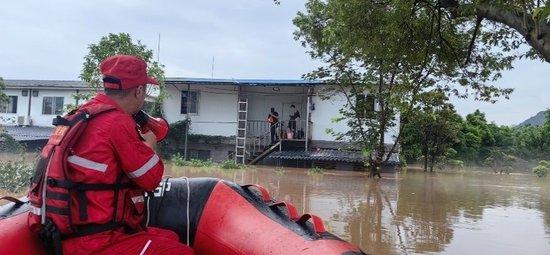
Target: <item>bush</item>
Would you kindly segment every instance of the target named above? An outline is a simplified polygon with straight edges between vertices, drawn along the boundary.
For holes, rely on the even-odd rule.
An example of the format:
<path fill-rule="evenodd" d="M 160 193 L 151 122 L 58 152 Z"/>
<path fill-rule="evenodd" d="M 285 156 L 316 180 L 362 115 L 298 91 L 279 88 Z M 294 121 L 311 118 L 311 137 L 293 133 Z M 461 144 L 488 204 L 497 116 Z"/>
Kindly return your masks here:
<path fill-rule="evenodd" d="M 4 162 L 0 162 L 0 189 L 4 189 L 10 192 L 19 192 L 22 188 L 27 186 L 30 182 L 31 177 L 33 176 L 34 170 L 33 165 L 25 163 L 21 160 L 14 162 L 10 161 Z"/>
<path fill-rule="evenodd" d="M 323 175 L 324 173 L 324 169 L 316 166 L 315 166 L 311 168 L 307 171 L 308 176 L 309 175 Z"/>
<path fill-rule="evenodd" d="M 239 164 L 236 163 L 235 160 L 226 160 L 220 164 L 220 167 L 223 169 L 239 169 L 243 167 L 243 165 Z"/>
<path fill-rule="evenodd" d="M 213 165 L 213 162 L 210 160 L 205 161 L 198 159 L 192 159 L 187 162 L 189 162 L 189 166 L 196 167 L 209 167 Z"/>
<path fill-rule="evenodd" d="M 178 166 L 187 166 L 187 162 L 181 154 L 177 153 L 172 156 L 170 161 L 175 165 Z"/>
<path fill-rule="evenodd" d="M 543 160 L 539 162 L 539 165 L 533 168 L 533 172 L 537 177 L 542 178 L 546 177 L 550 171 L 550 161 L 547 161 Z"/>
<path fill-rule="evenodd" d="M 0 152 L 15 153 L 21 153 L 25 152 L 26 149 L 24 145 L 16 141 L 13 137 L 6 133 L 0 133 Z"/>

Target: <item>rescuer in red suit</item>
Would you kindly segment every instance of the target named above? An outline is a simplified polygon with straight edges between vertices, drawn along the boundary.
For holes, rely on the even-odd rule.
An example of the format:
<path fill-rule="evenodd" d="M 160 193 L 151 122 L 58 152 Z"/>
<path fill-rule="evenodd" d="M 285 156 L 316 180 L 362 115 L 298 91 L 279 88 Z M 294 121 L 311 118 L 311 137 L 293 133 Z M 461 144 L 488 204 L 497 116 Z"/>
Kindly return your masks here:
<path fill-rule="evenodd" d="M 117 55 L 105 59 L 100 66 L 105 90 L 104 94 L 99 94 L 81 107 L 87 107 L 101 105 L 114 105 L 116 109 L 99 115 L 89 120 L 88 126 L 72 150 L 68 159 L 68 173 L 73 181 L 85 183 L 112 183 L 131 182 L 135 184 L 133 188 L 127 188 L 114 192 L 110 190 L 87 191 L 85 195 L 86 202 L 70 205 L 81 209 L 72 211 L 82 211 L 83 205 L 87 215 L 72 215 L 73 225 L 87 230 L 84 236 L 70 237 L 63 241 L 63 254 L 70 254 L 194 254 L 191 248 L 179 242 L 178 236 L 172 231 L 144 226 L 145 208 L 143 195 L 145 191 L 152 191 L 158 186 L 163 174 L 164 168 L 161 158 L 155 153 L 156 137 L 152 132 L 140 134 L 132 116 L 142 108 L 146 95 L 146 84 L 158 84 L 153 78 L 147 76 L 145 61 L 134 56 L 124 55 Z M 75 202 L 82 198 L 73 197 Z M 106 226 L 107 230 L 100 226 Z"/>

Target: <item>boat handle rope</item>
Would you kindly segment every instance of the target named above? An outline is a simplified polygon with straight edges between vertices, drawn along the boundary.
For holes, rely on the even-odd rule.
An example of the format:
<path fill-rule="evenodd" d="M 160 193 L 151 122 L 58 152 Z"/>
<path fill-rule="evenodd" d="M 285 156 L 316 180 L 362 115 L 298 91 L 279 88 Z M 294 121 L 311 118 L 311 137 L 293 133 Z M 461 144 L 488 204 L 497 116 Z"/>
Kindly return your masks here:
<path fill-rule="evenodd" d="M 277 207 L 282 206 L 286 207 L 288 214 L 289 218 L 292 220 L 297 220 L 299 216 L 297 210 L 294 205 L 289 202 L 281 201 L 279 201 L 268 206 L 273 207 Z"/>
<path fill-rule="evenodd" d="M 318 234 L 326 232 L 323 222 L 321 218 L 315 215 L 311 214 L 308 213 L 301 216 L 296 222 L 298 224 L 304 224 L 310 219 L 314 220 L 312 221 L 313 225 L 314 231 Z"/>
<path fill-rule="evenodd" d="M 189 217 L 190 209 L 190 186 L 188 177 L 182 177 L 186 180 L 187 192 L 186 217 L 187 222 L 186 227 L 186 245 L 189 246 L 190 246 L 190 215 Z"/>
<path fill-rule="evenodd" d="M 7 200 L 7 201 L 15 203 L 15 205 L 17 205 L 18 206 L 23 204 L 26 203 L 14 197 L 8 196 L 2 196 L 4 197 L 0 197 L 0 200 Z"/>
<path fill-rule="evenodd" d="M 271 202 L 272 200 L 268 191 L 267 190 L 267 189 L 260 185 L 256 184 L 246 184 L 248 185 L 243 185 L 242 188 L 246 189 L 250 189 L 250 187 L 254 187 L 260 191 L 261 199 L 262 197 L 263 202 Z"/>

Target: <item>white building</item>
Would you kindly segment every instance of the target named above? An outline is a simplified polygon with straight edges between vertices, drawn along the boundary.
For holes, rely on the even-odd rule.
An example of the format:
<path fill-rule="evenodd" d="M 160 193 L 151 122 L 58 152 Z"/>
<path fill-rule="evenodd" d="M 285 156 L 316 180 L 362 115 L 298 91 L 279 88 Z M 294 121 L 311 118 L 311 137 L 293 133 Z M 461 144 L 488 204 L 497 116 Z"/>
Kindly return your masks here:
<path fill-rule="evenodd" d="M 247 162 L 255 159 L 259 160 L 274 151 L 297 150 L 309 153 L 323 149 L 336 149 L 344 145 L 325 131 L 329 128 L 344 132 L 347 127 L 345 122 L 333 123 L 333 119 L 345 104 L 345 98 L 341 96 L 334 96 L 329 100 L 321 100 L 323 83 L 301 80 L 265 80 L 231 79 L 175 78 L 167 78 L 165 84 L 168 95 L 163 106 L 165 118 L 171 123 L 189 118 L 191 122 L 189 134 L 228 137 L 224 146 L 218 146 L 217 152 L 211 151 L 211 145 L 202 145 L 192 142 L 190 148 L 198 147 L 204 157 L 220 160 L 234 154 L 239 162 Z M 51 120 L 57 115 L 62 113 L 65 105 L 78 103 L 72 97 L 73 93 L 91 91 L 84 82 L 76 81 L 9 80 L 5 80 L 7 88 L 4 92 L 10 97 L 10 102 L 0 107 L 0 124 L 6 126 L 20 126 L 51 127 Z M 271 108 L 278 112 L 280 122 L 277 127 L 278 143 L 271 141 L 270 127 L 266 120 Z M 295 106 L 301 116 L 296 122 L 296 127 L 292 137 L 288 135 L 291 105 Z M 394 132 L 387 132 L 386 139 L 392 141 Z"/>

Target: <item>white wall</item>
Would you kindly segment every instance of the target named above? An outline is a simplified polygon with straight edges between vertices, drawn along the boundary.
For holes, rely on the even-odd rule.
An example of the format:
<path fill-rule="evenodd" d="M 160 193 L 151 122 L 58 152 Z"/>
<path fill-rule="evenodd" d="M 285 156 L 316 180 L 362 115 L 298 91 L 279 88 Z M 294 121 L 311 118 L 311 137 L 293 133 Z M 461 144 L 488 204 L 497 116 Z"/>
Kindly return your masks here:
<path fill-rule="evenodd" d="M 330 128 L 337 132 L 345 132 L 350 129 L 347 125 L 345 120 L 335 123 L 334 124 L 332 120 L 337 117 L 340 116 L 339 111 L 345 105 L 346 101 L 345 97 L 342 95 L 336 95 L 331 98 L 327 100 L 323 100 L 319 95 L 314 95 L 311 99 L 311 103 L 314 104 L 314 109 L 311 113 L 311 121 L 312 140 L 329 141 L 335 141 L 335 137 L 334 137 L 326 132 L 327 129 Z"/>
<path fill-rule="evenodd" d="M 72 104 L 76 103 L 72 96 L 77 90 L 39 90 L 38 97 L 31 97 L 31 117 L 33 125 L 38 126 L 52 126 L 52 119 L 55 118 L 56 114 L 50 115 L 42 114 L 43 102 L 43 97 L 64 97 L 64 105 Z"/>
<path fill-rule="evenodd" d="M 347 100 L 343 94 L 335 95 L 327 100 L 323 100 L 318 93 L 321 93 L 321 87 L 316 87 L 316 93 L 312 98 L 312 103 L 315 104 L 315 110 L 311 112 L 312 128 L 312 140 L 331 141 L 335 141 L 335 137 L 325 132 L 328 127 L 338 132 L 345 132 L 349 130 L 346 120 L 335 123 L 331 122 L 334 118 L 340 116 L 339 110 L 345 106 Z M 384 138 L 386 143 L 392 143 L 394 142 L 399 129 L 397 125 L 388 130 L 385 134 Z M 399 123 L 399 116 L 396 117 L 397 123 Z"/>
<path fill-rule="evenodd" d="M 0 113 L 0 124 L 7 125 L 15 125 L 17 116 L 28 116 L 28 109 L 29 97 L 31 100 L 31 109 L 30 114 L 33 126 L 51 126 L 52 120 L 56 115 L 46 115 L 42 114 L 43 101 L 43 97 L 51 96 L 52 97 L 64 97 L 64 105 L 71 104 L 75 104 L 75 100 L 71 97 L 77 90 L 57 89 L 59 90 L 49 89 L 39 89 L 37 97 L 32 96 L 32 92 L 25 97 L 22 96 L 22 89 L 7 89 L 3 92 L 9 96 L 11 95 L 18 96 L 17 114 L 10 114 Z"/>
<path fill-rule="evenodd" d="M 191 87 L 191 91 L 199 91 L 199 105 L 197 114 L 190 114 L 191 122 L 191 129 L 190 133 L 208 135 L 234 136 L 236 134 L 237 122 L 237 89 L 233 86 L 216 86 L 196 85 Z M 186 114 L 181 114 L 181 90 L 187 90 L 187 85 L 178 85 L 176 86 L 168 85 L 167 89 L 169 96 L 164 103 L 164 111 L 169 124 L 186 118 Z"/>

